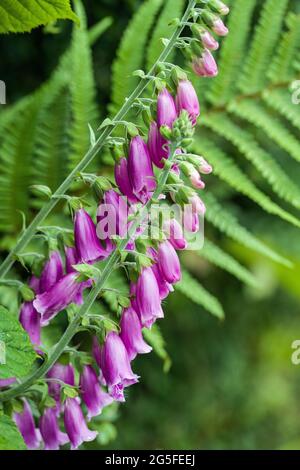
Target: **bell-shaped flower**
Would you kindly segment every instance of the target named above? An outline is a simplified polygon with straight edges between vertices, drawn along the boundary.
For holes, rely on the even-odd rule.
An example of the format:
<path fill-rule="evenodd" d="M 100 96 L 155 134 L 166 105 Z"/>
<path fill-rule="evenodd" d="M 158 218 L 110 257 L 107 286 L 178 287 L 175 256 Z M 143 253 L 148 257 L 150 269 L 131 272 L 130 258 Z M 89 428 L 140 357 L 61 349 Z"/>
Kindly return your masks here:
<path fill-rule="evenodd" d="M 74 228 L 74 234 L 76 250 L 79 258 L 79 262 L 85 262 L 87 263 L 101 259 L 104 259 L 108 254 L 101 244 L 97 236 L 95 224 L 89 214 L 82 208 L 77 211 L 75 215 Z"/>
<path fill-rule="evenodd" d="M 77 252 L 75 247 L 65 247 L 65 254 L 66 270 L 67 274 L 71 273 L 76 271 L 73 266 L 77 264 L 79 264 L 79 260 Z"/>
<path fill-rule="evenodd" d="M 44 267 L 43 271 L 41 275 L 39 289 L 40 287 L 40 292 L 45 292 L 47 291 L 62 278 L 63 274 L 63 263 L 59 251 L 53 251 L 50 255 L 49 259 L 46 263 Z"/>
<path fill-rule="evenodd" d="M 212 50 L 216 50 L 219 48 L 219 44 L 209 31 L 206 30 L 201 33 L 201 39 L 203 44 L 205 48 Z"/>
<path fill-rule="evenodd" d="M 175 103 L 173 97 L 165 87 L 159 94 L 157 100 L 157 123 L 159 128 L 162 126 L 167 126 L 170 128 L 172 128 L 174 122 L 177 118 L 177 113 Z"/>
<path fill-rule="evenodd" d="M 128 163 L 126 158 L 124 157 L 123 156 L 115 166 L 114 172 L 115 174 L 115 180 L 118 187 L 122 194 L 127 197 L 130 203 L 134 203 L 138 202 L 138 200 L 133 193 L 133 191 L 130 180 L 128 170 Z"/>
<path fill-rule="evenodd" d="M 73 272 L 66 275 L 62 278 L 48 291 L 38 295 L 37 296 L 33 303 L 34 308 L 41 314 L 41 325 L 43 326 L 47 325 L 52 318 L 58 313 L 74 302 L 78 303 L 82 303 L 82 298 L 78 295 L 82 290 L 82 284 L 86 284 L 77 281 L 79 274 L 75 272 Z"/>
<path fill-rule="evenodd" d="M 71 449 L 76 449 L 84 442 L 89 442 L 95 439 L 98 433 L 94 431 L 89 430 L 87 426 L 80 406 L 76 398 L 67 397 L 64 406 L 64 423 L 67 434 L 71 443 Z"/>
<path fill-rule="evenodd" d="M 92 366 L 86 365 L 83 369 L 80 379 L 81 396 L 87 408 L 88 413 L 87 415 L 88 421 L 93 417 L 97 416 L 102 413 L 103 408 L 107 406 L 113 402 L 113 398 L 101 388 L 97 375 Z"/>
<path fill-rule="evenodd" d="M 144 341 L 142 333 L 142 326 L 137 314 L 133 308 L 130 307 L 123 310 L 121 319 L 120 324 L 121 329 L 120 336 L 126 348 L 129 359 L 131 361 L 135 358 L 137 354 L 143 354 L 148 353 L 153 349 Z"/>
<path fill-rule="evenodd" d="M 223 22 L 220 18 L 215 18 L 212 25 L 212 30 L 219 36 L 225 36 L 227 35 L 229 31 L 227 27 L 225 26 Z"/>
<path fill-rule="evenodd" d="M 69 442 L 68 434 L 62 432 L 59 427 L 57 413 L 55 408 L 46 408 L 43 414 L 40 418 L 39 424 L 42 437 L 44 442 L 44 446 L 45 450 L 59 450 L 59 447 Z"/>
<path fill-rule="evenodd" d="M 178 256 L 174 248 L 168 240 L 167 240 L 159 244 L 158 255 L 158 263 L 160 271 L 164 279 L 168 282 L 172 284 L 179 282 L 181 278 L 181 274 L 180 263 Z"/>
<path fill-rule="evenodd" d="M 213 77 L 217 75 L 218 73 L 218 68 L 214 58 L 210 51 L 206 48 L 200 57 L 194 57 L 192 64 L 192 67 L 194 71 L 198 76 L 207 77 Z"/>
<path fill-rule="evenodd" d="M 110 331 L 106 337 L 105 342 L 101 350 L 101 369 L 110 394 L 116 401 L 125 401 L 124 394 L 124 388 L 129 386 L 138 382 L 138 376 L 133 373 L 125 346 L 119 335 L 116 332 Z"/>
<path fill-rule="evenodd" d="M 15 422 L 24 440 L 27 447 L 32 450 L 40 448 L 41 438 L 40 431 L 36 428 L 32 412 L 29 404 L 24 398 L 23 403 L 23 411 L 20 413 L 15 412 L 13 416 Z"/>
<path fill-rule="evenodd" d="M 138 279 L 136 286 L 136 310 L 140 318 L 142 326 L 145 327 L 150 328 L 157 318 L 163 318 L 164 314 L 161 305 L 161 299 L 158 284 L 154 273 L 151 267 L 148 267 L 143 269 Z"/>
<path fill-rule="evenodd" d="M 195 90 L 192 84 L 189 80 L 180 80 L 177 89 L 176 102 L 177 110 L 179 115 L 182 110 L 186 110 L 188 113 L 191 121 L 193 125 L 196 125 L 197 119 L 200 114 L 200 107 L 197 95 Z"/>
<path fill-rule="evenodd" d="M 156 187 L 156 182 L 153 171 L 152 164 L 147 145 L 139 135 L 131 139 L 128 162 L 128 171 L 131 184 L 134 194 L 138 200 L 144 203 L 148 200 Z"/>
<path fill-rule="evenodd" d="M 26 302 L 22 305 L 20 313 L 19 320 L 25 330 L 28 334 L 30 339 L 33 344 L 39 346 L 41 343 L 41 319 L 40 315 L 34 307 L 32 302 Z"/>
<path fill-rule="evenodd" d="M 163 225 L 163 229 L 166 236 L 169 241 L 176 250 L 183 250 L 187 248 L 187 242 L 184 237 L 182 225 L 174 218 L 168 218 L 170 219 L 164 221 Z"/>

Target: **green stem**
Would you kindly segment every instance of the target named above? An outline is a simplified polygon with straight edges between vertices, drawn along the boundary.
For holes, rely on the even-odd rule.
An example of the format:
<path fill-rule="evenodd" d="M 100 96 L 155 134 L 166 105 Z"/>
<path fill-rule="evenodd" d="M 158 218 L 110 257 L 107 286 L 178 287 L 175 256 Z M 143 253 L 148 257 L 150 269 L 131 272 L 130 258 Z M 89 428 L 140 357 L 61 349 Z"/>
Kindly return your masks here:
<path fill-rule="evenodd" d="M 126 101 L 114 118 L 111 125 L 106 127 L 97 140 L 94 146 L 92 146 L 82 159 L 55 192 L 49 202 L 43 207 L 20 237 L 13 250 L 12 249 L 1 265 L 0 270 L 0 278 L 4 277 L 13 265 L 16 258 L 16 254 L 26 247 L 34 235 L 38 227 L 45 219 L 60 200 L 60 196 L 64 195 L 71 185 L 75 177 L 89 165 L 95 157 L 115 128 L 117 122 L 123 119 L 132 106 L 134 102 L 142 93 L 148 85 L 152 82 L 154 78 L 146 78 L 141 80 L 137 87 Z M 189 18 L 191 10 L 195 7 L 196 1 L 190 0 L 180 24 L 171 37 L 169 42 L 162 52 L 160 56 L 148 73 L 151 77 L 155 75 L 157 64 L 165 61 L 170 53 L 184 28 L 184 24 Z"/>

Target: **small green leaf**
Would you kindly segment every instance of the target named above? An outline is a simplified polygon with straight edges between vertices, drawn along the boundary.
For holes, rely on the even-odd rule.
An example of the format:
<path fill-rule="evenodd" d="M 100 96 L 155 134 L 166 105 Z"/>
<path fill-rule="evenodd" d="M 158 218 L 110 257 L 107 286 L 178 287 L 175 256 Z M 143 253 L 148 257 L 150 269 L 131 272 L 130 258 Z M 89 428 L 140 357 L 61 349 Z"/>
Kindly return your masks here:
<path fill-rule="evenodd" d="M 76 389 L 72 387 L 65 386 L 62 390 L 64 394 L 66 397 L 75 398 L 78 396 L 78 393 Z"/>
<path fill-rule="evenodd" d="M 39 0 L 38 2 L 34 0 L 2 0 L 0 7 L 0 33 L 6 33 L 10 32 L 14 33 L 21 32 L 30 32 L 33 28 L 50 23 L 58 19 L 69 19 L 78 23 L 79 23 L 79 19 L 71 9 L 69 0 L 57 0 L 53 1 L 45 0 Z"/>
<path fill-rule="evenodd" d="M 113 121 L 109 118 L 106 118 L 102 123 L 99 128 L 99 130 L 100 130 L 106 127 L 113 125 Z"/>
<path fill-rule="evenodd" d="M 85 280 L 93 278 L 98 278 L 98 276 L 102 273 L 99 269 L 94 266 L 83 263 L 84 264 L 81 264 L 73 265 L 74 269 L 82 275 L 78 278 L 78 282 L 82 282 L 82 280 Z"/>
<path fill-rule="evenodd" d="M 96 137 L 93 129 L 91 125 L 89 123 L 88 126 L 90 134 L 90 143 L 92 148 L 95 145 L 96 141 Z"/>
<path fill-rule="evenodd" d="M 33 363 L 36 357 L 36 355 L 28 336 L 17 319 L 6 309 L 4 307 L 0 307 L 0 378 L 4 379 L 16 376 L 16 377 L 20 377 L 24 376 L 30 372 Z"/>
<path fill-rule="evenodd" d="M 38 196 L 45 196 L 49 199 L 51 199 L 52 195 L 52 191 L 51 190 L 48 186 L 44 185 L 34 185 L 30 186 L 31 191 Z"/>
<path fill-rule="evenodd" d="M 26 450 L 26 446 L 21 435 L 12 419 L 5 415 L 0 415 L 0 450 Z"/>

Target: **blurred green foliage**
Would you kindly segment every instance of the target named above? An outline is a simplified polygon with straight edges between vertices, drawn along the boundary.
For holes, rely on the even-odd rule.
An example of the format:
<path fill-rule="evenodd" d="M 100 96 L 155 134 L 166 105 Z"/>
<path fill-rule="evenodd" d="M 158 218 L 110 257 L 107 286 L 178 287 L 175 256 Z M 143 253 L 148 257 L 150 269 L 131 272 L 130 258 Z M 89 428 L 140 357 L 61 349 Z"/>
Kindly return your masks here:
<path fill-rule="evenodd" d="M 300 448 L 300 435 L 298 395 L 300 386 L 300 366 L 291 365 L 291 343 L 300 337 L 300 276 L 300 257 L 299 230 L 278 219 L 268 217 L 256 206 L 233 188 L 215 179 L 210 185 L 216 195 L 249 230 L 296 264 L 294 270 L 282 267 L 223 237 L 208 225 L 207 233 L 214 243 L 244 263 L 259 281 L 259 287 L 244 286 L 228 274 L 215 268 L 204 259 L 191 253 L 184 256 L 185 266 L 221 300 L 227 317 L 222 322 L 204 312 L 201 306 L 196 306 L 177 292 L 169 298 L 165 306 L 166 318 L 160 324 L 172 364 L 168 373 L 164 373 L 161 360 L 152 354 L 140 357 L 134 362 L 134 369 L 141 377 L 141 382 L 128 390 L 126 405 L 109 411 L 111 420 L 116 422 L 118 434 L 110 423 L 99 421 L 99 428 L 102 433 L 96 445 L 117 449 L 178 448 L 237 449 Z M 8 102 L 12 103 L 32 92 L 48 79 L 59 58 L 70 44 L 71 26 L 68 22 L 58 22 L 56 34 L 50 34 L 40 28 L 27 35 L 0 36 L 1 67 L 0 78 L 7 83 Z M 113 17 L 113 25 L 93 50 L 93 56 L 98 106 L 102 114 L 110 102 L 111 90 L 111 70 L 117 47 L 130 18 L 143 2 L 134 0 L 85 0 L 84 5 L 87 11 L 88 25 L 92 26 L 107 15 Z M 284 158 L 284 168 L 295 182 L 299 182 L 299 168 L 267 137 L 265 132 L 249 124 L 250 135 L 269 151 L 277 162 Z M 259 172 L 245 161 L 239 161 L 240 167 L 256 184 L 261 183 Z M 213 138 L 232 156 L 239 158 L 240 154 L 234 146 L 210 133 Z M 255 1 L 257 13 L 265 0 Z M 290 7 L 300 8 L 298 2 L 290 1 Z M 236 118 L 236 123 L 241 126 L 245 122 Z M 201 96 L 203 83 L 199 82 L 199 91 Z M 226 95 L 234 92 L 229 85 Z M 292 130 L 292 124 L 286 124 L 287 129 Z"/>

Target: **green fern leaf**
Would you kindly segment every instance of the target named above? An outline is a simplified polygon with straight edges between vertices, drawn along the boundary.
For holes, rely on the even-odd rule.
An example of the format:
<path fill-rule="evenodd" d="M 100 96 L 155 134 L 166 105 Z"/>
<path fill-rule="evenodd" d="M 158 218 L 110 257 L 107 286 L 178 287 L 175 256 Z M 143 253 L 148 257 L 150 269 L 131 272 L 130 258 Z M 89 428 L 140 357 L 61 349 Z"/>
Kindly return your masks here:
<path fill-rule="evenodd" d="M 51 104 L 42 110 L 38 125 L 38 132 L 36 150 L 36 164 L 33 168 L 33 180 L 38 184 L 43 184 L 55 191 L 66 176 L 68 157 L 70 149 L 70 140 L 68 135 L 71 119 L 71 112 L 70 97 L 67 89 L 63 89 L 55 98 Z"/>
<path fill-rule="evenodd" d="M 284 117 L 290 121 L 297 129 L 300 129 L 300 115 L 298 106 L 292 103 L 292 92 L 285 90 L 272 90 L 270 91 L 265 91 L 263 98 L 266 103 L 272 108 L 277 111 Z"/>
<path fill-rule="evenodd" d="M 206 210 L 205 219 L 221 232 L 240 244 L 252 250 L 265 256 L 278 263 L 288 267 L 293 267 L 290 261 L 279 254 L 261 241 L 237 221 L 236 217 L 222 205 L 218 201 L 212 193 L 212 192 L 208 193 L 203 193 L 201 196 L 206 206 Z"/>
<path fill-rule="evenodd" d="M 172 19 L 177 17 L 181 17 L 185 1 L 181 0 L 166 0 L 162 11 L 159 17 L 147 49 L 147 69 L 150 69 L 159 56 L 163 49 L 163 45 L 161 39 L 165 37 L 170 37 L 174 30 L 174 27 L 170 27 L 166 30 L 166 25 L 168 25 Z M 168 59 L 171 63 L 172 59 L 172 55 L 170 55 Z"/>
<path fill-rule="evenodd" d="M 133 18 L 125 32 L 117 53 L 117 57 L 113 65 L 112 88 L 112 103 L 110 108 L 112 113 L 116 112 L 123 103 L 125 98 L 129 96 L 137 84 L 139 79 L 131 74 L 138 69 L 142 69 L 145 55 L 145 49 L 149 33 L 154 21 L 156 15 L 163 2 L 162 0 L 148 0 L 141 6 Z"/>
<path fill-rule="evenodd" d="M 219 267 L 227 271 L 246 284 L 253 287 L 258 287 L 258 282 L 251 272 L 243 266 L 233 257 L 229 254 L 224 251 L 206 238 L 202 249 L 199 253 L 199 256 L 205 259 Z"/>
<path fill-rule="evenodd" d="M 240 90 L 244 93 L 255 93 L 263 88 L 267 80 L 266 71 L 275 49 L 281 30 L 287 5 L 288 5 L 288 0 L 266 0 L 264 3 L 258 26 L 256 28 L 254 37 L 249 54 L 246 60 L 242 75 L 239 84 Z"/>
<path fill-rule="evenodd" d="M 275 142 L 293 158 L 300 163 L 300 144 L 298 139 L 282 124 L 278 118 L 266 110 L 260 103 L 249 100 L 243 100 L 245 101 L 231 103 L 228 107 L 229 111 L 250 122 L 263 130 L 269 138 Z M 263 151 L 257 148 L 257 146 L 252 138 L 253 145 L 252 143 L 253 150 L 249 151 L 253 157 L 253 152 L 255 152 L 259 159 L 264 163 L 271 158 L 265 153 L 260 153 Z M 271 172 L 277 180 L 277 185 L 280 184 L 279 181 L 283 184 L 286 176 L 280 171 L 278 175 L 278 168 L 272 168 Z M 294 196 L 295 196 L 300 193 L 297 187 L 295 188 L 292 182 Z M 248 143 L 248 139 L 246 139 L 243 130 L 242 135 L 239 137 L 244 139 L 245 144 Z M 270 168 L 265 170 L 269 172 Z M 284 183 L 287 185 L 287 181 Z"/>
<path fill-rule="evenodd" d="M 297 185 L 290 179 L 273 158 L 272 156 L 263 150 L 255 140 L 251 133 L 237 125 L 228 117 L 222 114 L 206 116 L 203 123 L 215 132 L 232 142 L 239 150 L 242 156 L 245 156 L 257 169 L 261 174 L 269 183 L 276 194 L 297 208 L 300 208 L 300 191 Z M 244 102 L 239 104 L 231 104 L 229 109 L 246 118 L 250 117 L 252 123 L 251 112 L 249 117 L 246 112 L 242 112 L 244 105 L 247 109 L 247 104 Z M 255 105 L 249 104 L 252 110 L 253 119 L 255 119 L 256 111 Z M 221 165 L 223 162 L 217 162 Z"/>
<path fill-rule="evenodd" d="M 206 96 L 210 103 L 219 106 L 224 104 L 230 100 L 235 94 L 236 78 L 238 75 L 244 58 L 247 41 L 251 25 L 252 14 L 256 4 L 256 0 L 234 0 L 229 17 L 228 25 L 230 33 L 222 45 L 220 55 L 218 59 L 219 75 L 208 84 L 208 90 Z"/>
<path fill-rule="evenodd" d="M 223 308 L 219 301 L 199 283 L 199 281 L 194 278 L 186 271 L 182 269 L 182 278 L 180 282 L 176 286 L 176 290 L 179 291 L 196 304 L 201 306 L 205 308 L 208 312 L 220 319 L 224 319 L 224 313 Z"/>
<path fill-rule="evenodd" d="M 168 372 L 171 366 L 171 360 L 167 352 L 165 345 L 165 341 L 163 337 L 160 329 L 158 325 L 154 324 L 151 329 L 143 328 L 143 334 L 147 342 L 152 346 L 153 350 L 162 360 L 164 365 L 163 366 L 164 372 Z"/>
<path fill-rule="evenodd" d="M 280 80 L 281 82 L 293 79 L 294 75 L 294 70 L 293 66 L 297 53 L 299 53 L 300 35 L 300 15 L 295 15 L 292 11 L 287 15 L 286 23 L 288 31 L 284 33 L 276 55 L 273 62 L 270 67 L 268 74 L 268 77 L 272 83 L 276 83 Z"/>
<path fill-rule="evenodd" d="M 221 179 L 237 190 L 239 192 L 251 199 L 259 205 L 267 212 L 280 217 L 290 223 L 300 228 L 300 221 L 294 216 L 283 209 L 274 202 L 265 194 L 256 187 L 256 186 L 240 168 L 236 164 L 233 159 L 226 155 L 212 143 L 202 137 L 203 138 L 197 140 L 197 144 L 196 149 L 199 154 L 203 154 L 214 167 L 214 173 Z"/>
<path fill-rule="evenodd" d="M 76 27 L 73 29 L 72 46 L 72 77 L 70 89 L 71 89 L 73 123 L 70 132 L 70 136 L 72 140 L 72 151 L 70 157 L 70 169 L 73 169 L 78 162 L 87 151 L 90 145 L 89 130 L 88 126 L 89 124 L 94 128 L 95 124 L 99 119 L 99 114 L 96 105 L 96 90 L 94 81 L 92 60 L 91 53 L 86 25 L 86 16 L 81 2 L 76 0 L 75 5 L 75 10 L 80 20 L 80 28 Z"/>

